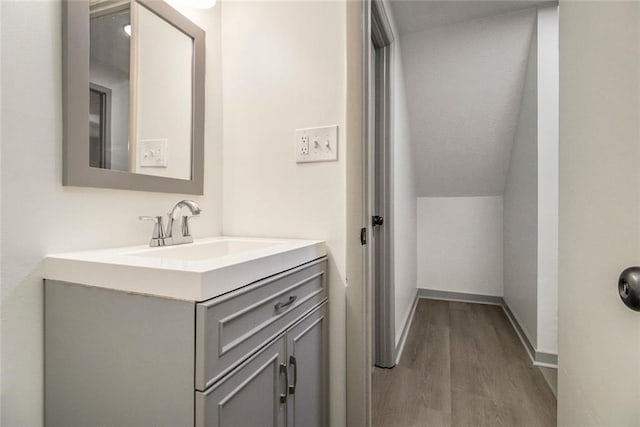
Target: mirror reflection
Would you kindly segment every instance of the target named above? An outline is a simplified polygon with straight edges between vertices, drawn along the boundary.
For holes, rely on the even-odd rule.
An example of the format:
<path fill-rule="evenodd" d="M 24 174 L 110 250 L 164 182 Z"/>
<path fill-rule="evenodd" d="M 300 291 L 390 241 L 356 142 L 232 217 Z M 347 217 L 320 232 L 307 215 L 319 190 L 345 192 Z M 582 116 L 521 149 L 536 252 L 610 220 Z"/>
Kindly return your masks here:
<path fill-rule="evenodd" d="M 189 180 L 192 176 L 193 113 L 193 39 L 138 1 L 108 0 L 92 0 L 90 4 L 90 106 L 89 163 L 90 167 Z"/>
<path fill-rule="evenodd" d="M 128 2 L 120 5 L 114 4 L 108 9 L 103 8 L 98 12 L 92 12 L 90 26 L 90 166 L 123 171 L 129 171 L 129 128 L 130 68 L 130 36 L 124 31 L 130 24 L 130 8 Z"/>

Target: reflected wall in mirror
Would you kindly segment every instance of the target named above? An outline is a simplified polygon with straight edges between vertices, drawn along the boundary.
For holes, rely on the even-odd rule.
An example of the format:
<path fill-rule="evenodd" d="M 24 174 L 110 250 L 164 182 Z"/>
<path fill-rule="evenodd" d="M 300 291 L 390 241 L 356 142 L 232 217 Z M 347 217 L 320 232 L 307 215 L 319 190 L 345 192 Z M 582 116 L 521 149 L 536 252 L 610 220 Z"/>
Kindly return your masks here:
<path fill-rule="evenodd" d="M 162 0 L 65 0 L 63 10 L 65 107 L 64 112 L 65 147 L 64 185 L 74 185 L 202 194 L 204 137 L 204 31 Z"/>
<path fill-rule="evenodd" d="M 134 25 L 134 38 L 137 42 L 136 87 L 137 112 L 135 126 L 137 149 L 137 159 L 131 163 L 136 172 L 185 179 L 189 179 L 191 175 L 191 131 L 192 121 L 191 106 L 193 63 L 193 42 L 191 38 L 164 21 L 145 7 L 134 4 L 137 8 L 137 32 Z M 160 162 L 164 166 L 154 167 L 155 158 L 147 162 L 149 153 L 159 149 L 166 150 Z"/>

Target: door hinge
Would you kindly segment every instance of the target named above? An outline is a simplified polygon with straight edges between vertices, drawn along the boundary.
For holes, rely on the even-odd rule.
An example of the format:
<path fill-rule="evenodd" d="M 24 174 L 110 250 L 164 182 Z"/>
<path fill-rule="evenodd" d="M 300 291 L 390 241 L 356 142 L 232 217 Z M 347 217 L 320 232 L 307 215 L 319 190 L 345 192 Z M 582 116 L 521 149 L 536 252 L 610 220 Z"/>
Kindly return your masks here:
<path fill-rule="evenodd" d="M 361 228 L 360 233 L 360 239 L 361 245 L 366 245 L 367 241 L 367 233 L 366 228 Z"/>

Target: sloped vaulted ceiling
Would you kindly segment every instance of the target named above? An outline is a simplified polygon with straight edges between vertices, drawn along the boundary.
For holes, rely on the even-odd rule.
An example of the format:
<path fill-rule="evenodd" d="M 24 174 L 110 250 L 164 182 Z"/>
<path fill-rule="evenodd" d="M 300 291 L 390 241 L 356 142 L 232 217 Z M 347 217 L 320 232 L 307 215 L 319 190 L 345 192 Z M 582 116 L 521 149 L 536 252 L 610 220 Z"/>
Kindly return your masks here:
<path fill-rule="evenodd" d="M 478 17 L 478 9 L 465 9 L 472 20 L 434 27 L 430 23 L 425 30 L 403 33 L 402 16 L 408 16 L 405 9 L 418 2 L 392 2 L 392 10 L 401 32 L 400 42 L 406 86 L 410 128 L 414 154 L 418 197 L 490 196 L 503 194 L 521 101 L 524 77 L 530 42 L 535 25 L 535 10 L 531 8 L 489 17 Z M 440 21 L 445 24 L 465 16 L 457 12 Z M 421 28 L 414 18 L 409 28 Z M 432 8 L 443 2 L 429 2 Z M 450 7 L 459 5 L 448 1 Z M 507 2 L 485 2 L 502 4 Z"/>

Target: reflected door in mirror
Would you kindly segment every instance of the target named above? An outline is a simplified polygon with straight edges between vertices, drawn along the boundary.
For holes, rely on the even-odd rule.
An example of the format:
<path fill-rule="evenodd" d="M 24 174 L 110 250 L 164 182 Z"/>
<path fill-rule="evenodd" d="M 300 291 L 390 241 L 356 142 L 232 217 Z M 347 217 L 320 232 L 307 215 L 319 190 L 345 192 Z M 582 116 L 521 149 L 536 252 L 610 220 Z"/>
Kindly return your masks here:
<path fill-rule="evenodd" d="M 90 166 L 98 168 L 111 168 L 111 147 L 110 134 L 111 130 L 110 117 L 111 90 L 92 83 L 90 86 L 89 135 L 90 151 L 89 149 L 90 161 Z"/>

